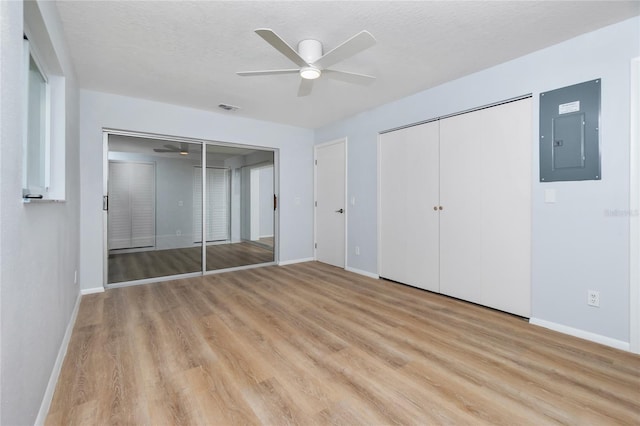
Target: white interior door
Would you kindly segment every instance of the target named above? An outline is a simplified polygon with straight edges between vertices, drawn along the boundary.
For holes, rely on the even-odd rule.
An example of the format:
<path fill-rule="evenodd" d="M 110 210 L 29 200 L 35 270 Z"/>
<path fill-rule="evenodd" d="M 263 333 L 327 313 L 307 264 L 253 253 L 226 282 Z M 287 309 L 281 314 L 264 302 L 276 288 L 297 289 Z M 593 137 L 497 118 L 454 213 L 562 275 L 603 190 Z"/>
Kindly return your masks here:
<path fill-rule="evenodd" d="M 316 168 L 316 258 L 319 261 L 343 268 L 345 267 L 345 240 L 346 208 L 345 198 L 346 166 L 346 140 L 342 140 L 317 146 L 315 150 Z"/>
<path fill-rule="evenodd" d="M 531 98 L 517 101 L 441 120 L 440 159 L 441 168 L 440 187 L 442 211 L 440 217 L 441 292 L 526 317 L 530 316 L 531 244 L 531 155 L 532 149 Z"/>
<path fill-rule="evenodd" d="M 379 247 L 380 253 L 379 276 L 435 292 L 439 291 L 439 197 L 439 122 L 432 122 L 380 135 L 379 157 L 380 161 L 380 205 L 379 209 L 380 237 Z"/>

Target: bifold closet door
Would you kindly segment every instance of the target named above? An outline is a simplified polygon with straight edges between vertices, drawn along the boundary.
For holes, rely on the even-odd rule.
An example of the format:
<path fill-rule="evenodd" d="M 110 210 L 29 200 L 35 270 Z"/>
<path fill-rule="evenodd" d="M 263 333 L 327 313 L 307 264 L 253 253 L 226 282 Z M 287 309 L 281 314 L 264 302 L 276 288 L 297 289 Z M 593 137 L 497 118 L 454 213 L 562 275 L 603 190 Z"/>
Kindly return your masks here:
<path fill-rule="evenodd" d="M 440 203 L 443 207 L 440 217 L 440 289 L 442 293 L 526 317 L 530 317 L 531 243 L 531 149 L 532 132 L 531 115 L 531 98 L 522 100 L 440 120 Z"/>
<path fill-rule="evenodd" d="M 380 135 L 379 161 L 380 211 L 380 258 L 379 275 L 385 278 L 432 291 L 439 292 L 438 203 L 438 180 L 439 173 L 438 122 L 433 122 Z"/>
<path fill-rule="evenodd" d="M 113 161 L 109 161 L 109 199 L 108 246 L 109 250 L 119 249 L 151 247 L 155 246 L 155 163 Z"/>

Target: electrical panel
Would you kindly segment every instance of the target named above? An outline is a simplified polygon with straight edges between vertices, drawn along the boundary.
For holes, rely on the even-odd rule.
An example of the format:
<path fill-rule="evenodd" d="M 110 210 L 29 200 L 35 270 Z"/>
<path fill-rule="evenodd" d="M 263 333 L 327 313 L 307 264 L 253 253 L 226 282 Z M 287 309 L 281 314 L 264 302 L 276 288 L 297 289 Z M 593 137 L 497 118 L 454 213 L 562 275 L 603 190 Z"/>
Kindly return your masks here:
<path fill-rule="evenodd" d="M 594 180 L 601 180 L 601 173 L 599 133 L 601 78 L 582 83 L 546 92 L 540 94 L 539 130 L 540 164 L 540 182 L 565 181 Z"/>

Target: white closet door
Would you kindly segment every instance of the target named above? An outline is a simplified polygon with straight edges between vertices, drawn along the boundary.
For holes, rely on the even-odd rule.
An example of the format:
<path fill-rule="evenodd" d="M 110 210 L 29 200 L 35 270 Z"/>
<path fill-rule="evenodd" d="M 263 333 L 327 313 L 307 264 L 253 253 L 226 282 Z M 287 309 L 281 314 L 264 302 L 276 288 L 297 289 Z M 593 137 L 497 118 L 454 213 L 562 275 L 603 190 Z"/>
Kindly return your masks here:
<path fill-rule="evenodd" d="M 530 98 L 441 120 L 440 156 L 441 160 L 441 204 L 443 208 L 440 218 L 441 228 L 441 292 L 526 317 L 530 316 L 531 244 L 531 150 L 532 131 Z"/>
<path fill-rule="evenodd" d="M 216 168 L 207 168 L 206 179 L 206 203 L 207 207 L 206 212 L 207 217 L 206 226 L 206 239 L 208 242 L 219 241 L 225 241 L 229 239 L 229 222 L 230 218 L 229 214 L 230 206 L 229 200 L 230 182 L 230 172 L 228 169 Z M 195 242 L 201 242 L 202 228 L 202 169 L 198 167 L 194 169 L 194 238 Z"/>
<path fill-rule="evenodd" d="M 108 190 L 109 198 L 108 223 L 108 250 L 127 248 L 131 247 L 131 200 L 129 188 L 130 184 L 130 169 L 127 163 L 109 161 L 109 168 Z"/>
<path fill-rule="evenodd" d="M 155 164 L 150 163 L 117 162 L 112 160 L 109 164 L 109 190 L 108 235 L 108 246 L 109 250 L 116 249 L 151 247 L 155 246 Z"/>
<path fill-rule="evenodd" d="M 208 168 L 207 173 L 207 241 L 214 241 L 229 240 L 229 192 L 230 188 L 229 181 L 229 169 L 214 169 Z"/>
<path fill-rule="evenodd" d="M 155 245 L 155 197 L 156 193 L 155 182 L 155 165 L 151 163 L 131 163 L 132 168 L 131 173 L 131 193 L 132 197 L 131 202 L 132 209 L 131 226 L 131 241 L 132 247 L 149 247 Z"/>
<path fill-rule="evenodd" d="M 433 122 L 380 135 L 380 242 L 380 257 L 379 276 L 435 292 L 439 292 L 439 253 L 438 244 L 439 228 L 438 211 L 433 209 L 439 205 L 438 189 L 439 173 L 438 122 Z"/>

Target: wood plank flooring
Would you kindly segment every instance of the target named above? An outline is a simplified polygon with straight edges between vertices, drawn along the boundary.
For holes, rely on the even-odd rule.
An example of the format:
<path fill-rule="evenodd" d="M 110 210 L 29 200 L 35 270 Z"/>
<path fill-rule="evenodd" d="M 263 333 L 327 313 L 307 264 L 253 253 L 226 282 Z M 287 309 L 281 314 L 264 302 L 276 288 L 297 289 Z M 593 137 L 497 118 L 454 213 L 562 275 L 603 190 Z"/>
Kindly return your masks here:
<path fill-rule="evenodd" d="M 138 425 L 333 424 L 512 424 L 640 424 L 640 357 L 531 325 L 521 318 L 383 280 L 375 280 L 315 262 L 279 267 L 275 266 L 162 283 L 108 290 L 104 293 L 84 296 L 47 420 L 46 425 L 73 425 L 134 424 Z"/>
<path fill-rule="evenodd" d="M 109 284 L 142 279 L 161 277 L 201 271 L 201 247 L 188 248 L 109 254 L 108 279 Z M 273 248 L 266 245 L 260 245 L 247 242 L 211 245 L 207 246 L 207 271 L 264 263 L 272 262 L 274 258 Z"/>

